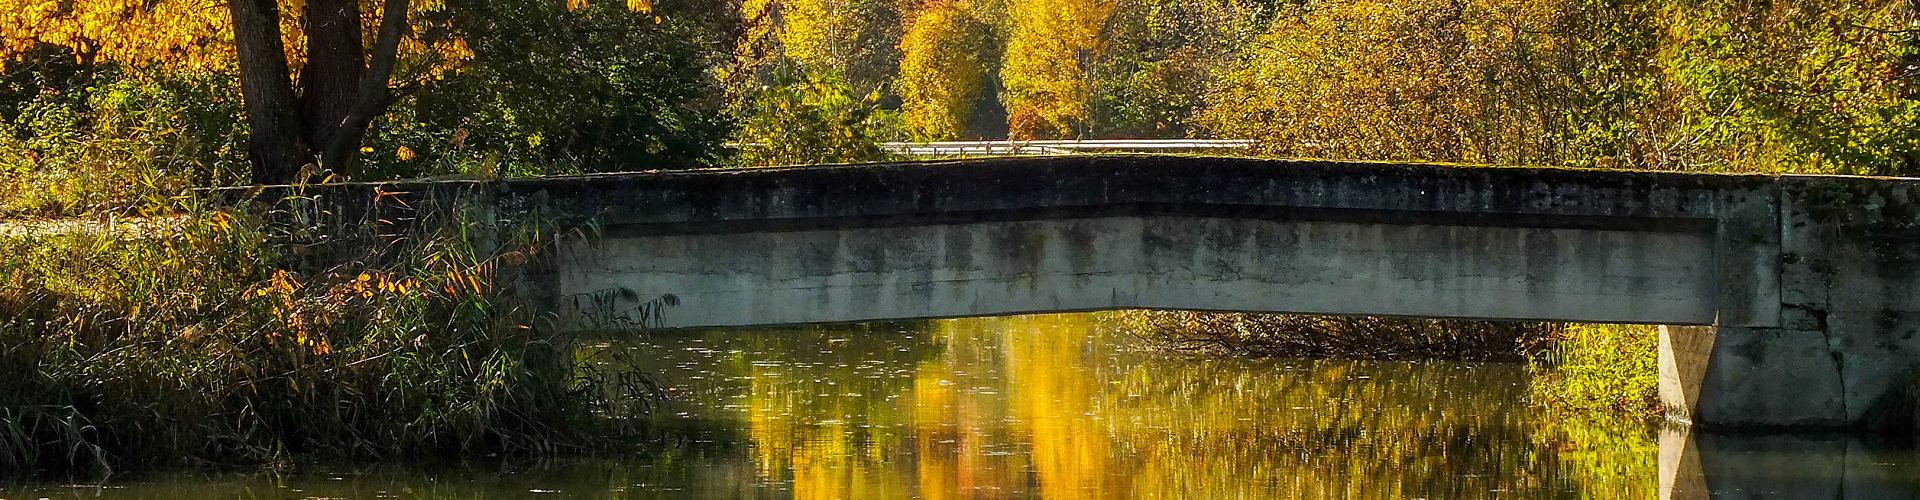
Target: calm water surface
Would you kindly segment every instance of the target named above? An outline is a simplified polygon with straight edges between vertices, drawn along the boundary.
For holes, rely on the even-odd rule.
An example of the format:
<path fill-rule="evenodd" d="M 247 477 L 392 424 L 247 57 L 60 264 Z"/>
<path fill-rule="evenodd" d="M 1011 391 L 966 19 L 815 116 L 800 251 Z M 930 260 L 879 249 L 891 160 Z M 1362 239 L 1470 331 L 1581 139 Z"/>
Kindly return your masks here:
<path fill-rule="evenodd" d="M 1556 415 L 1527 405 L 1527 370 L 1517 364 L 1213 359 L 1149 352 L 1131 338 L 1102 329 L 1098 315 L 1054 315 L 780 330 L 677 332 L 606 343 L 661 379 L 671 397 L 656 423 L 670 442 L 634 457 L 540 464 L 477 461 L 458 466 L 341 468 L 280 477 L 163 475 L 94 486 L 54 485 L 0 489 L 0 498 L 902 498 L 1710 498 L 1920 498 L 1920 463 L 1910 449 L 1869 439 L 1782 437 L 1695 437 L 1641 423 Z"/>

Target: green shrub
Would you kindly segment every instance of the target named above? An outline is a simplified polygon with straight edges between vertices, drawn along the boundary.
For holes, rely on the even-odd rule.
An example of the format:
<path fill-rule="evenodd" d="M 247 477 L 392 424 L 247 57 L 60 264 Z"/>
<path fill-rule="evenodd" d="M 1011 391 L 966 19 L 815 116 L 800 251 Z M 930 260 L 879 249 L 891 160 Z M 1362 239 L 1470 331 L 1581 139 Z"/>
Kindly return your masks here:
<path fill-rule="evenodd" d="M 879 109 L 879 92 L 856 98 L 851 89 L 837 74 L 830 71 L 791 67 L 776 71 L 773 84 L 763 87 L 748 95 L 736 113 L 740 118 L 740 127 L 734 136 L 741 149 L 733 162 L 740 166 L 798 165 L 880 161 L 892 158 L 880 143 L 901 136 L 897 113 Z"/>
<path fill-rule="evenodd" d="M 240 105 L 236 83 L 229 75 L 209 72 L 126 73 L 111 70 L 99 72 L 87 86 L 76 88 L 49 87 L 18 105 L 19 113 L 0 127 L 0 215 L 66 216 L 87 213 L 125 213 L 193 187 L 228 185 L 246 180 L 245 127 L 239 122 Z"/>
<path fill-rule="evenodd" d="M 1616 410 L 1646 414 L 1658 412 L 1657 327 L 1644 325 L 1603 325 L 1578 324 L 1569 326 L 1553 348 L 1536 362 L 1535 393 L 1542 403 L 1573 409 Z"/>
<path fill-rule="evenodd" d="M 636 12 L 619 2 L 595 2 L 573 9 L 569 3 L 538 0 L 455 0 L 446 13 L 449 29 L 473 51 L 473 58 L 440 79 L 399 96 L 391 110 L 373 125 L 366 145 L 364 179 L 403 178 L 448 174 L 517 176 L 703 167 L 719 162 L 722 142 L 733 129 L 715 96 L 722 92 L 708 72 L 710 46 L 716 30 L 695 16 L 676 12 Z M 661 5 L 662 9 L 712 9 L 705 5 Z"/>

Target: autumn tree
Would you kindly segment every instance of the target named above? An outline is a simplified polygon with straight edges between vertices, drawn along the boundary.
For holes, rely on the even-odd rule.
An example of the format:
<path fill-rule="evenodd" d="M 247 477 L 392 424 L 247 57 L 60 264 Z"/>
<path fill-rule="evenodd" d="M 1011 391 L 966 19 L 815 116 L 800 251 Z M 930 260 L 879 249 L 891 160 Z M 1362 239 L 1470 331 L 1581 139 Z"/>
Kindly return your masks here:
<path fill-rule="evenodd" d="M 1703 153 L 1691 163 L 1702 168 L 1920 176 L 1920 71 L 1920 2 L 1905 0 L 1810 0 L 1794 2 L 1750 2 L 1719 0 L 1675 0 L 1666 12 L 1672 37 L 1661 54 L 1671 81 L 1679 93 L 1689 128 L 1686 133 Z"/>
<path fill-rule="evenodd" d="M 743 89 L 765 84 L 779 77 L 776 73 L 786 71 L 795 65 L 833 74 L 859 92 L 878 90 L 891 79 L 898 68 L 899 15 L 893 0 L 743 0 L 739 5 L 740 16 L 745 28 L 736 51 L 736 88 Z"/>
<path fill-rule="evenodd" d="M 231 51 L 227 41 L 228 19 L 202 3 L 178 1 L 79 0 L 68 1 L 0 0 L 0 69 L 18 57 L 43 47 L 62 47 L 70 49 L 82 65 L 89 65 L 99 61 L 116 61 L 134 64 L 161 62 L 171 65 L 192 67 L 230 65 Z"/>
<path fill-rule="evenodd" d="M 1104 33 L 1106 49 L 1090 67 L 1089 134 L 1105 138 L 1176 138 L 1189 136 L 1195 111 L 1203 105 L 1206 92 L 1212 80 L 1212 69 L 1226 62 L 1240 43 L 1257 10 L 1240 6 L 1233 0 L 1127 0 L 1118 3 Z"/>
<path fill-rule="evenodd" d="M 300 168 L 317 160 L 319 166 L 350 176 L 367 126 L 388 105 L 389 85 L 401 39 L 406 29 L 411 0 L 383 0 L 378 10 L 379 26 L 371 49 L 363 43 L 363 14 L 359 0 L 306 0 L 303 11 L 306 60 L 299 74 L 300 92 L 296 92 L 281 28 L 282 14 L 277 0 L 229 0 L 241 88 L 251 133 L 249 149 L 256 183 L 275 183 L 297 180 Z"/>
<path fill-rule="evenodd" d="M 1002 98 L 1006 105 L 1010 137 L 1018 139 L 1052 139 L 1073 137 L 1086 128 L 1089 117 L 1090 82 L 1088 70 L 1103 54 L 1107 22 L 1119 0 L 1007 0 L 1006 9 L 1009 26 L 1005 54 L 999 73 L 1005 89 Z"/>
<path fill-rule="evenodd" d="M 1543 2 L 1512 0 L 1355 0 L 1347 1 L 1309 1 L 1282 8 L 1261 35 L 1242 51 L 1242 59 L 1222 69 L 1200 120 L 1216 136 L 1260 139 L 1264 153 L 1288 156 L 1445 161 L 1516 164 L 1563 163 L 1582 154 L 1569 150 L 1570 111 L 1585 106 L 1572 81 L 1581 75 L 1576 60 L 1586 56 L 1562 28 L 1582 21 L 1574 0 Z"/>
<path fill-rule="evenodd" d="M 288 182 L 307 164 L 316 164 L 350 175 L 368 123 L 388 105 L 388 84 L 409 25 L 410 0 L 383 0 L 377 5 L 363 5 L 360 0 L 315 0 L 282 5 L 276 0 L 232 0 L 223 14 L 200 3 L 177 0 L 132 1 L 118 0 L 78 0 L 71 2 L 8 0 L 0 3 L 7 21 L 0 24 L 0 48 L 9 56 L 40 46 L 67 46 L 85 62 L 108 61 L 132 65 L 199 66 L 235 69 L 239 74 L 250 132 L 249 146 L 254 182 L 266 183 Z M 364 41 L 369 17 L 379 19 L 371 48 Z"/>
<path fill-rule="evenodd" d="M 904 126 L 915 139 L 927 141 L 950 140 L 962 136 L 968 121 L 987 84 L 989 65 L 993 61 L 990 53 L 989 26 L 975 18 L 968 1 L 961 0 L 926 0 L 907 10 L 905 32 L 900 43 L 901 58 L 897 89 L 901 94 Z"/>

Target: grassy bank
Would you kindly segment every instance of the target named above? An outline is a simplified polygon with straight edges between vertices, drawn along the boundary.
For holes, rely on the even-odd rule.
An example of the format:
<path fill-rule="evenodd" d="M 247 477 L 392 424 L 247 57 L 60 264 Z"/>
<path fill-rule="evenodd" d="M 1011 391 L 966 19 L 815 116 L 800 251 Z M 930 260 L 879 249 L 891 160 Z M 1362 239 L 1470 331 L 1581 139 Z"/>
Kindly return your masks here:
<path fill-rule="evenodd" d="M 402 250 L 323 264 L 300 258 L 315 242 L 246 210 L 187 208 L 164 222 L 139 226 L 27 227 L 0 232 L 0 323 L 0 474 L 69 470 L 99 473 L 156 465 L 287 464 L 320 459 L 387 459 L 445 452 L 542 454 L 585 445 L 603 394 L 574 357 L 569 339 L 541 332 L 530 315 L 501 300 L 515 266 L 539 255 L 529 234 L 491 253 L 476 249 L 459 223 L 425 220 L 403 234 L 377 235 L 376 247 Z"/>

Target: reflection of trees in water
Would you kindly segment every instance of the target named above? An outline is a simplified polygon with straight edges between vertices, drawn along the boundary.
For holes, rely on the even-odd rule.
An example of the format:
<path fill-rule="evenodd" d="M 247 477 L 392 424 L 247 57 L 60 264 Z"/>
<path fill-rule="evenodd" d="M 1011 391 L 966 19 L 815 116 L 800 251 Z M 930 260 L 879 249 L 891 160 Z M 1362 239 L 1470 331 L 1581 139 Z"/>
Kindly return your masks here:
<path fill-rule="evenodd" d="M 1578 486 L 1559 477 L 1557 458 L 1529 436 L 1534 412 L 1526 411 L 1521 373 L 1516 367 L 1476 367 L 1437 363 L 1294 362 L 1295 366 L 1227 361 L 1179 360 L 1129 370 L 1108 394 L 1112 417 L 1105 420 L 1112 434 L 1123 436 L 1141 465 L 1135 488 L 1180 495 L 1303 498 L 1379 497 L 1384 498 L 1485 498 L 1508 495 L 1549 498 L 1572 493 Z M 1204 456 L 1207 467 L 1192 466 Z"/>
<path fill-rule="evenodd" d="M 729 358 L 727 370 L 752 376 L 744 407 L 754 464 L 763 480 L 791 480 L 795 498 L 966 498 L 1257 497 L 1284 498 L 1360 497 L 1573 497 L 1589 486 L 1586 472 L 1566 467 L 1608 466 L 1609 487 L 1641 492 L 1652 486 L 1652 455 L 1599 457 L 1607 453 L 1646 451 L 1652 448 L 1602 447 L 1619 434 L 1557 430 L 1526 404 L 1525 368 L 1511 365 L 1210 359 L 1129 352 L 1111 343 L 1126 339 L 1097 332 L 1091 315 L 1058 315 L 942 321 L 910 339 L 856 335 L 836 331 L 734 332 L 741 340 L 715 340 L 714 348 L 742 348 L 746 355 Z M 1617 467 L 1621 460 L 1647 463 L 1643 468 Z"/>
<path fill-rule="evenodd" d="M 744 436 L 752 443 L 749 458 L 761 481 L 791 482 L 795 498 L 889 498 L 906 496 L 912 491 L 911 476 L 891 468 L 911 462 L 909 437 L 900 432 L 907 424 L 916 367 L 940 356 L 942 348 L 927 332 L 928 322 L 901 322 L 845 326 L 711 331 L 682 333 L 686 338 L 658 341 L 660 368 L 666 378 L 692 389 L 689 402 L 703 405 L 687 411 L 709 413 L 713 420 L 745 419 Z M 706 383 L 687 383 L 696 376 Z M 688 355 L 705 358 L 686 362 Z"/>
<path fill-rule="evenodd" d="M 130 491 L 139 497 L 200 498 L 212 491 L 300 491 L 319 496 L 358 496 L 401 489 L 421 498 L 521 498 L 529 488 L 575 493 L 611 489 L 618 498 L 751 498 L 788 496 L 762 487 L 768 482 L 790 487 L 792 498 L 1452 498 L 1654 498 L 1656 446 L 1645 429 L 1594 419 L 1563 419 L 1526 406 L 1526 370 L 1513 365 L 1231 359 L 1163 355 L 1129 350 L 1132 338 L 1098 329 L 1098 315 L 1057 315 L 846 327 L 658 333 L 624 342 L 640 354 L 630 357 L 682 394 L 667 411 L 699 413 L 659 448 L 641 456 L 548 468 L 524 463 L 510 473 L 467 470 L 460 481 L 417 481 L 416 472 L 209 489 L 199 479 L 175 491 L 163 485 Z"/>

